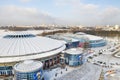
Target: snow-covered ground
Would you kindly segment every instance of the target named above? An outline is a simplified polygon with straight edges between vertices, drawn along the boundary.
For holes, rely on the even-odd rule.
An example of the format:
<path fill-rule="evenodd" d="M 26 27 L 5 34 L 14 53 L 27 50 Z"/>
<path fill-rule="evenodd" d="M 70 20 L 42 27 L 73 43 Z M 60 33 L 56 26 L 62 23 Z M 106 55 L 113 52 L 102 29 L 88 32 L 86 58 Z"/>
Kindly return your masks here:
<path fill-rule="evenodd" d="M 92 57 L 92 59 L 88 59 L 90 62 L 95 63 L 102 66 L 107 67 L 111 67 L 111 68 L 115 67 L 116 68 L 118 66 L 120 66 L 120 59 L 114 56 L 114 54 L 118 51 L 120 51 L 120 43 L 115 41 L 114 42 L 112 41 L 108 41 L 108 42 L 107 46 L 96 49 L 97 48 L 92 48 L 93 51 L 94 49 L 94 53 L 90 55 L 88 55 Z M 100 51 L 102 54 L 99 54 Z"/>
<path fill-rule="evenodd" d="M 119 77 L 120 73 L 120 57 L 119 59 L 120 55 L 119 57 L 120 53 L 120 40 L 116 39 L 108 39 L 108 43 L 107 46 L 99 48 L 92 48 L 91 50 L 95 51 L 93 53 L 93 54 L 87 56 L 89 62 L 90 61 L 92 63 L 93 63 L 99 66 L 102 66 L 103 72 L 105 79 L 106 80 L 120 80 L 120 75 Z M 116 72 L 112 74 L 111 73 L 108 75 L 106 75 L 107 70 L 108 71 L 114 70 Z M 102 54 L 99 54 L 100 51 Z M 88 58 L 89 57 L 91 58 Z"/>
<path fill-rule="evenodd" d="M 67 74 L 64 75 L 57 79 L 55 80 L 99 80 L 102 69 L 102 68 L 98 66 L 91 63 L 86 63 L 84 64 L 80 67 L 75 70 L 72 71 Z"/>
<path fill-rule="evenodd" d="M 77 66 L 76 68 L 67 66 L 64 68 L 60 68 L 60 67 L 53 69 L 49 70 L 45 70 L 44 72 L 45 80 L 54 80 L 72 71 L 78 68 Z M 80 66 L 79 65 L 79 67 L 80 67 Z"/>
<path fill-rule="evenodd" d="M 76 67 L 72 67 L 66 66 L 66 68 L 62 69 L 63 68 L 58 68 L 50 70 L 47 70 L 44 72 L 45 80 L 98 80 L 100 77 L 100 73 L 101 75 L 102 68 L 98 66 L 91 63 L 86 63 L 81 66 Z"/>

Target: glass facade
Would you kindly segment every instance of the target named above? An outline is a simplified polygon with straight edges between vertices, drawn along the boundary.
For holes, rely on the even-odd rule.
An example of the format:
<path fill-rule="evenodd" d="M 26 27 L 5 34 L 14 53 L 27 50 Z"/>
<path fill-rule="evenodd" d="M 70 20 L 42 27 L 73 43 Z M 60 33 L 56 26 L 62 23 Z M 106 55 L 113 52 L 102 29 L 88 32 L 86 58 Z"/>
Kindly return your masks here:
<path fill-rule="evenodd" d="M 107 44 L 106 40 L 97 40 L 95 41 L 90 41 L 90 47 L 101 47 L 106 45 Z"/>
<path fill-rule="evenodd" d="M 13 74 L 12 70 L 13 70 L 12 66 L 0 66 L 0 76 L 12 76 Z"/>
<path fill-rule="evenodd" d="M 66 45 L 66 49 L 75 48 L 79 46 L 79 41 L 75 41 L 77 42 L 68 42 Z"/>
<path fill-rule="evenodd" d="M 69 54 L 65 53 L 64 56 L 65 54 L 65 63 L 69 65 L 70 66 L 77 66 L 82 64 L 84 62 L 82 61 L 83 55 L 81 54 Z"/>
<path fill-rule="evenodd" d="M 48 57 L 48 58 L 43 60 L 43 69 L 48 69 L 60 63 L 60 55 L 59 54 L 54 56 Z"/>
<path fill-rule="evenodd" d="M 43 70 L 41 68 L 40 70 L 33 72 L 24 73 L 22 72 L 15 72 L 15 80 L 44 80 L 43 75 Z"/>

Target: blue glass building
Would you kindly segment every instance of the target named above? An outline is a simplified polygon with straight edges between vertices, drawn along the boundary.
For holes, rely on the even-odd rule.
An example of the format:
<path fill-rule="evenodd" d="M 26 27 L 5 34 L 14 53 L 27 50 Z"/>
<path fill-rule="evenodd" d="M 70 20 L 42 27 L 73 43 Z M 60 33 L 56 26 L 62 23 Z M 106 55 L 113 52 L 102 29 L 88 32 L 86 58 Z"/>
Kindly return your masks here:
<path fill-rule="evenodd" d="M 66 49 L 75 48 L 77 48 L 79 46 L 79 42 L 81 42 L 77 39 L 70 37 L 60 34 L 55 34 L 57 35 L 48 35 L 47 37 L 54 39 L 61 40 L 66 42 L 65 45 L 66 45 Z M 72 35 L 73 35 L 73 34 L 72 33 Z"/>
<path fill-rule="evenodd" d="M 106 45 L 107 43 L 107 41 L 103 39 L 99 40 L 91 40 L 89 43 L 89 44 L 91 48 L 97 47 L 101 47 Z"/>
<path fill-rule="evenodd" d="M 85 34 L 81 34 L 81 31 L 80 34 L 78 33 L 75 34 L 83 36 L 89 39 L 86 41 L 89 42 L 89 47 L 92 48 L 98 47 L 102 47 L 106 45 L 107 45 L 107 41 L 105 40 L 101 37 L 88 34 L 83 33 Z"/>
<path fill-rule="evenodd" d="M 13 70 L 12 66 L 6 66 L 8 65 L 4 66 L 0 66 L 0 79 L 2 77 L 3 80 L 12 80 L 13 78 Z"/>
<path fill-rule="evenodd" d="M 107 43 L 108 42 L 101 37 L 88 34 L 82 33 L 81 32 L 79 33 L 74 34 L 70 33 L 63 34 L 49 35 L 48 37 L 59 40 L 62 40 L 66 42 L 65 45 L 66 45 L 66 49 L 75 48 L 79 47 L 83 47 L 87 44 L 85 43 L 88 43 L 87 46 L 89 48 L 102 47 L 106 45 Z"/>
<path fill-rule="evenodd" d="M 64 45 L 66 45 L 66 49 L 75 48 L 77 48 L 79 45 L 79 41 L 74 41 L 76 42 L 69 42 Z"/>
<path fill-rule="evenodd" d="M 12 70 L 12 66 L 0 66 L 0 76 L 9 76 L 13 75 Z"/>
<path fill-rule="evenodd" d="M 14 67 L 14 71 L 15 75 L 14 73 L 15 77 L 15 80 L 44 80 L 43 75 L 43 68 L 42 70 L 43 64 L 39 61 L 28 60 L 23 62 L 22 62 L 15 65 Z"/>
<path fill-rule="evenodd" d="M 65 59 L 65 63 L 70 66 L 77 66 L 83 64 L 83 54 L 81 49 L 77 49 L 74 48 L 66 50 L 64 55 Z"/>

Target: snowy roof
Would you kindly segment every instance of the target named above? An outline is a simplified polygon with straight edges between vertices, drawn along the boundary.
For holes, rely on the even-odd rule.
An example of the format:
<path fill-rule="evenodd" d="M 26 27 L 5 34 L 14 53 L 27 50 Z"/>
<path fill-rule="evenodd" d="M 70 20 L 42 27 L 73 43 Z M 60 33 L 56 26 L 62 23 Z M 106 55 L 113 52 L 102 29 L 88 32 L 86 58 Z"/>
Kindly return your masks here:
<path fill-rule="evenodd" d="M 58 50 L 56 49 L 61 49 L 61 51 L 65 49 L 64 43 L 60 41 L 44 37 L 35 36 L 35 35 L 28 33 L 24 31 L 22 32 L 16 32 L 8 33 L 4 35 L 1 37 L 0 38 L 0 61 L 1 63 L 1 59 L 4 57 L 10 58 L 11 57 L 16 57 L 28 55 L 30 56 L 31 55 L 46 53 L 54 51 Z M 60 52 L 59 50 L 58 52 Z M 57 52 L 53 52 L 55 53 Z"/>
<path fill-rule="evenodd" d="M 66 50 L 65 53 L 70 54 L 82 54 L 83 52 L 84 51 L 80 48 L 73 48 Z"/>
<path fill-rule="evenodd" d="M 75 34 L 70 33 L 60 34 L 56 34 L 55 37 L 67 39 L 71 39 L 72 42 L 82 40 L 80 39 L 88 41 L 90 40 L 94 40 L 92 41 L 96 40 L 100 40 L 104 38 L 98 36 L 87 34 L 80 32 Z"/>
<path fill-rule="evenodd" d="M 16 62 L 25 60 L 34 59 L 38 59 L 46 57 L 55 55 L 64 50 L 65 49 L 65 45 L 61 46 L 60 48 L 50 51 L 39 54 L 40 53 L 36 54 L 38 53 L 29 55 L 18 56 L 12 57 L 14 56 L 10 57 L 11 56 L 5 57 L 0 57 L 0 63 L 5 63 L 12 62 Z"/>
<path fill-rule="evenodd" d="M 47 36 L 53 39 L 60 40 L 62 40 L 66 42 L 74 42 L 79 41 L 79 40 L 65 36 L 58 34 L 60 35 L 57 34 L 55 35 L 49 35 Z"/>
<path fill-rule="evenodd" d="M 87 34 L 84 36 L 88 37 L 89 40 L 94 40 L 92 41 L 96 40 L 100 40 L 104 38 L 92 35 Z"/>
<path fill-rule="evenodd" d="M 77 32 L 76 34 L 81 35 L 85 35 L 86 33 L 81 32 Z"/>
<path fill-rule="evenodd" d="M 94 40 L 92 41 L 96 40 L 100 40 L 104 38 L 93 35 L 88 34 L 81 32 L 79 32 L 75 34 L 80 35 L 81 35 L 88 38 L 90 40 Z"/>
<path fill-rule="evenodd" d="M 39 61 L 29 60 L 28 60 L 18 63 L 14 66 L 14 70 L 20 72 L 26 73 L 27 72 L 33 72 L 38 70 L 42 68 L 43 64 Z"/>
<path fill-rule="evenodd" d="M 86 39 L 88 38 L 82 35 L 78 35 L 70 33 L 67 33 L 60 35 L 68 38 L 73 39 L 78 41 L 82 39 Z"/>

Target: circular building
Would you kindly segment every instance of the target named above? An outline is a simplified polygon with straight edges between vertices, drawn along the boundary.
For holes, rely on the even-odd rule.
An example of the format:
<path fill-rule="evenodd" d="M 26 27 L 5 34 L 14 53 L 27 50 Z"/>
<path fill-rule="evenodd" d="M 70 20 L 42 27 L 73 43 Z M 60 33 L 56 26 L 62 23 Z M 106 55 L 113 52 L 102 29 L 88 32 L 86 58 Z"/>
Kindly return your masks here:
<path fill-rule="evenodd" d="M 18 80 L 44 80 L 43 75 L 43 66 L 42 62 L 38 61 L 31 60 L 27 60 L 16 64 L 14 67 L 14 76 L 15 78 L 13 79 Z"/>
<path fill-rule="evenodd" d="M 64 52 L 65 62 L 67 65 L 72 66 L 77 66 L 82 64 L 83 62 L 83 53 L 81 49 L 72 48 L 70 49 L 69 49 Z"/>
<path fill-rule="evenodd" d="M 25 31 L 21 32 L 17 31 L 19 32 L 10 32 L 5 33 L 0 36 L 0 78 L 3 77 L 1 78 L 8 76 L 13 76 L 12 67 L 15 64 L 21 61 L 26 60 L 35 59 L 39 60 L 43 62 L 43 68 L 48 68 L 55 65 L 59 63 L 60 56 L 61 50 L 62 52 L 65 48 L 65 46 L 63 42 L 56 40 L 44 37 L 34 35 L 29 33 Z"/>
<path fill-rule="evenodd" d="M 96 36 L 83 33 L 79 32 L 81 33 L 77 33 L 75 34 L 80 35 L 88 38 L 89 44 L 89 46 L 90 48 L 101 47 L 105 46 L 107 43 L 108 42 L 101 37 Z"/>
<path fill-rule="evenodd" d="M 106 40 L 105 40 L 101 37 L 96 36 L 92 35 L 86 35 L 89 39 L 89 43 L 90 47 L 94 47 L 92 48 L 97 47 L 102 47 L 106 45 L 107 44 Z"/>

